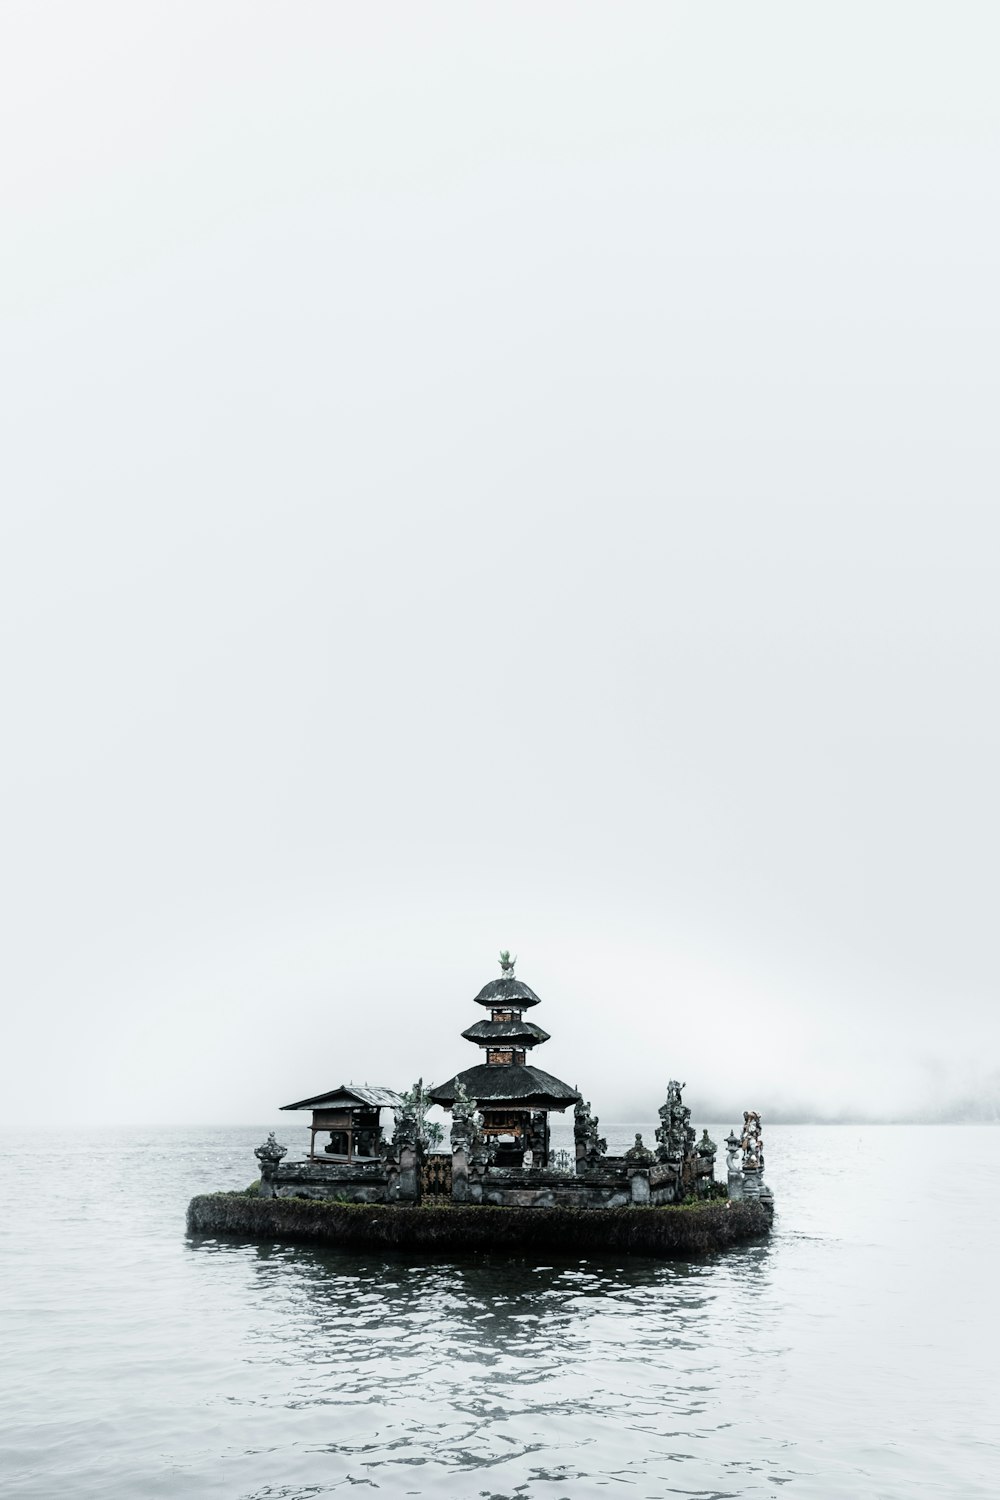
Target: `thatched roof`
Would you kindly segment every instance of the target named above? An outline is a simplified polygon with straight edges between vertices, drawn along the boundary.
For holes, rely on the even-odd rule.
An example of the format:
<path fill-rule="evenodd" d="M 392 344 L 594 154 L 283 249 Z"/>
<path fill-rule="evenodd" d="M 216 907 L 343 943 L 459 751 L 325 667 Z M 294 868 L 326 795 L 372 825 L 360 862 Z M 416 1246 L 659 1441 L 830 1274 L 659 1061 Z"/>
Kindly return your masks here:
<path fill-rule="evenodd" d="M 487 1008 L 511 1006 L 516 1009 L 524 1009 L 541 1003 L 540 998 L 523 982 L 511 976 L 499 978 L 488 983 L 475 998 L 475 1002 Z"/>
<path fill-rule="evenodd" d="M 495 1022 L 490 1020 L 483 1020 L 474 1024 L 462 1033 L 462 1037 L 472 1042 L 532 1046 L 540 1044 L 550 1039 L 549 1034 L 538 1026 L 528 1021 Z"/>
<path fill-rule="evenodd" d="M 343 1085 L 326 1093 L 280 1107 L 284 1110 L 294 1110 L 315 1108 L 334 1109 L 347 1109 L 366 1106 L 377 1108 L 385 1107 L 398 1108 L 402 1106 L 403 1100 L 399 1094 L 385 1087 L 364 1085 L 360 1086 L 352 1084 L 347 1086 Z"/>
<path fill-rule="evenodd" d="M 429 1096 L 435 1104 L 450 1106 L 454 1101 L 459 1084 L 463 1086 L 468 1096 L 479 1104 L 493 1107 L 504 1105 L 521 1108 L 562 1110 L 580 1098 L 578 1091 L 541 1069 L 528 1065 L 498 1065 L 482 1064 L 463 1071 L 440 1086 L 429 1089 Z"/>

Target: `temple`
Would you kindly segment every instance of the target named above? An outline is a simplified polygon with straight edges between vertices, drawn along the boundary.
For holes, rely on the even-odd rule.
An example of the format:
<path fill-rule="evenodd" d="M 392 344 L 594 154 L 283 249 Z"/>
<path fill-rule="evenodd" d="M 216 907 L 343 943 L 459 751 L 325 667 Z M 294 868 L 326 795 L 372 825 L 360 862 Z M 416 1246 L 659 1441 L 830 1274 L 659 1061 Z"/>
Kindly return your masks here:
<path fill-rule="evenodd" d="M 653 1147 L 646 1147 L 640 1134 L 621 1156 L 609 1154 L 598 1120 L 578 1089 L 535 1066 L 528 1058 L 550 1035 L 524 1014 L 541 1004 L 538 995 L 514 973 L 515 961 L 506 950 L 500 954 L 501 976 L 486 984 L 474 998 L 489 1014 L 461 1034 L 482 1052 L 483 1060 L 428 1090 L 420 1080 L 408 1091 L 351 1083 L 282 1107 L 311 1112 L 308 1152 L 303 1159 L 286 1161 L 287 1149 L 271 1135 L 255 1152 L 260 1166 L 259 1196 L 360 1203 L 415 1204 L 425 1201 L 517 1207 L 606 1209 L 645 1205 L 656 1207 L 719 1198 L 756 1198 L 769 1213 L 772 1195 L 763 1183 L 763 1148 L 759 1114 L 745 1111 L 743 1137 L 728 1139 L 728 1182 L 715 1182 L 716 1146 L 705 1129 L 698 1140 L 680 1081 L 669 1080 Z M 551 1150 L 550 1116 L 573 1108 L 572 1150 Z M 450 1113 L 450 1149 L 441 1149 L 442 1128 L 425 1117 L 432 1104 Z M 392 1110 L 391 1137 L 381 1123 L 382 1110 Z"/>
<path fill-rule="evenodd" d="M 463 1032 L 462 1036 L 484 1051 L 486 1059 L 429 1091 L 430 1100 L 450 1112 L 458 1097 L 474 1101 L 481 1118 L 480 1131 L 493 1148 L 492 1161 L 499 1167 L 522 1166 L 527 1155 L 531 1165 L 548 1167 L 550 1156 L 549 1112 L 562 1112 L 579 1100 L 579 1091 L 526 1061 L 529 1051 L 551 1039 L 539 1025 L 524 1019 L 524 1011 L 540 1004 L 539 997 L 514 974 L 515 961 L 506 950 L 500 956 L 502 975 L 482 988 L 473 1002 L 490 1011 L 490 1019 L 478 1021 Z"/>

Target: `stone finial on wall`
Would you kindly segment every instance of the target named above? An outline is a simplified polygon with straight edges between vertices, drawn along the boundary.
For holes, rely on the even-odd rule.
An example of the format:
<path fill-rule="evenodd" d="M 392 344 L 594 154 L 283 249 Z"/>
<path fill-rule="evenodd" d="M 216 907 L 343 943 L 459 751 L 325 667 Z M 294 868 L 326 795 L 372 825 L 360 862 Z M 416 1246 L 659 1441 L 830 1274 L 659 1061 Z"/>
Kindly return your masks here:
<path fill-rule="evenodd" d="M 272 1130 L 264 1143 L 255 1148 L 254 1152 L 259 1164 L 261 1176 L 261 1197 L 272 1197 L 276 1194 L 274 1184 L 281 1161 L 287 1153 L 287 1148 L 277 1141 L 275 1134 Z"/>
<path fill-rule="evenodd" d="M 276 1138 L 275 1133 L 271 1130 L 265 1142 L 255 1148 L 254 1153 L 260 1164 L 262 1172 L 266 1170 L 273 1170 L 281 1161 L 287 1153 L 287 1147 L 279 1143 Z"/>
<path fill-rule="evenodd" d="M 654 1152 L 644 1145 L 641 1133 L 636 1133 L 633 1146 L 626 1151 L 624 1157 L 625 1161 L 632 1165 L 645 1166 L 652 1164 L 656 1160 Z"/>

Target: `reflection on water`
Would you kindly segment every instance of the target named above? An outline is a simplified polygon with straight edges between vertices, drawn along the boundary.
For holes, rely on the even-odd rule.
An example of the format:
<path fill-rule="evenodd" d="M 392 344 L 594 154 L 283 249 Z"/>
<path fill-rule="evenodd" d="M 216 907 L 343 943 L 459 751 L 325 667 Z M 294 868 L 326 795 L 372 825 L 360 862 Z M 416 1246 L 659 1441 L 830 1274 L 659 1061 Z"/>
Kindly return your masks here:
<path fill-rule="evenodd" d="M 3 1220 L 5 1360 L 0 1385 L 6 1490 L 22 1500 L 198 1496 L 236 1500 L 294 1500 L 361 1488 L 386 1496 L 580 1499 L 624 1489 L 631 1496 L 835 1496 L 990 1495 L 997 1456 L 992 1353 L 979 1333 L 999 1307 L 982 1235 L 999 1227 L 992 1131 L 793 1130 L 770 1130 L 769 1174 L 780 1210 L 773 1240 L 686 1264 L 619 1257 L 532 1262 L 498 1258 L 411 1259 L 397 1255 L 185 1238 L 182 1209 L 193 1190 L 245 1184 L 257 1131 L 173 1132 L 140 1142 L 97 1132 L 53 1164 L 27 1140 L 6 1144 Z M 930 1186 L 920 1197 L 897 1191 L 918 1157 Z M 964 1167 L 960 1186 L 950 1166 L 960 1145 Z"/>
<path fill-rule="evenodd" d="M 767 1246 L 740 1252 L 724 1265 L 618 1260 L 534 1264 L 503 1259 L 413 1263 L 400 1256 L 346 1254 L 295 1246 L 236 1247 L 212 1241 L 191 1244 L 195 1255 L 238 1256 L 249 1266 L 254 1306 L 268 1313 L 248 1347 L 249 1360 L 286 1371 L 281 1402 L 310 1431 L 312 1452 L 354 1462 L 353 1483 L 362 1478 L 393 1493 L 582 1495 L 612 1479 L 648 1485 L 658 1464 L 697 1463 L 696 1447 L 716 1430 L 713 1396 L 720 1329 L 737 1327 L 722 1305 L 734 1278 L 766 1276 Z M 713 1352 L 707 1358 L 706 1339 L 712 1329 Z"/>

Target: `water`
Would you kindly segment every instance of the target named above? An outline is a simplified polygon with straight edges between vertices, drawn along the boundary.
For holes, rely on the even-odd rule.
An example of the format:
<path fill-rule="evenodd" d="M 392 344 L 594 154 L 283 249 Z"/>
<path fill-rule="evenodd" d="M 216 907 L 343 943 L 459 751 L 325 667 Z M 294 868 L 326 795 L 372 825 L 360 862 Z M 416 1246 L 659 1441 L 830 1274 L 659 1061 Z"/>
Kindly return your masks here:
<path fill-rule="evenodd" d="M 185 1203 L 196 1191 L 243 1186 L 254 1176 L 252 1150 L 267 1128 L 2 1136 L 0 1472 L 3 1494 L 21 1500 L 176 1500 L 294 1500 L 366 1490 L 385 1496 L 576 1500 L 586 1497 L 830 1497 L 996 1496 L 1000 1489 L 996 1336 L 1000 1307 L 995 1252 L 1000 1226 L 999 1134 L 992 1128 L 770 1127 L 767 1171 L 779 1208 L 772 1240 L 692 1264 L 614 1258 L 541 1264 L 482 1259 L 434 1263 L 306 1248 L 188 1241 L 182 1228 Z M 629 1145 L 637 1125 L 607 1128 L 612 1150 Z"/>

